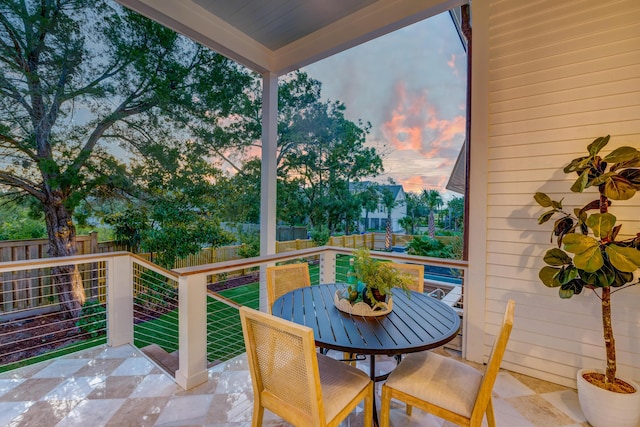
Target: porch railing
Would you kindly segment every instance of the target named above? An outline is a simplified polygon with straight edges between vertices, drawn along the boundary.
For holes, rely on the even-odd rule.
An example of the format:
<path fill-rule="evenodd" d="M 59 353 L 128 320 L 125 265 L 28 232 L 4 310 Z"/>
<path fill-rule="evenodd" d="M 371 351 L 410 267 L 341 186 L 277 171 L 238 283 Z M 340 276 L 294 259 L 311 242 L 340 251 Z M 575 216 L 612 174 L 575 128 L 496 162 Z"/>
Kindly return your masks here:
<path fill-rule="evenodd" d="M 327 283 L 345 280 L 351 248 L 323 246 L 262 257 L 235 260 L 167 271 L 138 256 L 125 252 L 0 263 L 1 288 L 13 291 L 16 281 L 42 283 L 46 289 L 55 278 L 50 275 L 60 266 L 74 266 L 74 271 L 83 272 L 79 277 L 88 301 L 80 317 L 72 320 L 65 319 L 58 294 L 38 295 L 38 286 L 24 287 L 31 290 L 19 298 L 39 298 L 48 302 L 43 307 L 50 313 L 58 316 L 57 327 L 47 329 L 44 336 L 32 336 L 45 318 L 41 315 L 28 319 L 3 315 L 0 319 L 0 369 L 4 370 L 45 357 L 105 342 L 113 346 L 131 343 L 140 348 L 155 348 L 172 357 L 176 381 L 187 390 L 207 380 L 207 368 L 216 362 L 226 360 L 245 352 L 237 308 L 243 305 L 266 311 L 266 284 L 264 270 L 268 264 L 305 261 L 309 263 L 312 283 Z M 456 269 L 463 279 L 466 269 L 466 262 L 414 256 L 397 253 L 371 252 L 376 258 Z M 16 337 L 36 343 L 35 347 L 24 350 L 22 345 L 16 346 Z M 53 335 L 52 329 L 62 331 L 59 343 Z"/>

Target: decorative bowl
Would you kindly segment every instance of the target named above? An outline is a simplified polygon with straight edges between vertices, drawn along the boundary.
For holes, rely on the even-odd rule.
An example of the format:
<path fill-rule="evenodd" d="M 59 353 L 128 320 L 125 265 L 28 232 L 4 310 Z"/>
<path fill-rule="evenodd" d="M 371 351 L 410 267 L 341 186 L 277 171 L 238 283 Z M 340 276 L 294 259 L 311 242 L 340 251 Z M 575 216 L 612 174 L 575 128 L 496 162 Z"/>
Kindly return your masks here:
<path fill-rule="evenodd" d="M 345 296 L 345 291 L 337 290 L 334 295 L 334 303 L 337 309 L 343 312 L 354 315 L 363 316 L 380 316 L 388 314 L 392 309 L 393 304 L 391 295 L 389 296 L 387 302 L 380 302 L 373 308 L 366 303 L 362 302 L 357 302 L 353 305 Z"/>

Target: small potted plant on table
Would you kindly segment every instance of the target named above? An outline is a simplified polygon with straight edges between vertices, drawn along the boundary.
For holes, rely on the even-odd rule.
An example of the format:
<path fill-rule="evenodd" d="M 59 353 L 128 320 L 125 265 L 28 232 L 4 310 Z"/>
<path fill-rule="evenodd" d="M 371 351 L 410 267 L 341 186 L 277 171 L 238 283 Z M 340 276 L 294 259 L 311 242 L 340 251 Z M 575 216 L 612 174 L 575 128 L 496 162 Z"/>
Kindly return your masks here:
<path fill-rule="evenodd" d="M 395 269 L 389 262 L 382 262 L 371 257 L 370 251 L 366 248 L 360 248 L 354 252 L 354 268 L 358 282 L 363 283 L 362 299 L 367 303 L 373 307 L 379 302 L 385 302 L 387 295 L 391 295 L 394 288 L 398 288 L 402 290 L 410 296 L 409 288 L 413 281 L 412 277 Z"/>
<path fill-rule="evenodd" d="M 578 177 L 570 189 L 574 192 L 582 192 L 589 187 L 598 189 L 599 197 L 581 208 L 577 208 L 571 213 L 565 211 L 561 201 L 552 200 L 547 194 L 537 192 L 534 197 L 538 204 L 547 209 L 537 220 L 540 225 L 557 216 L 552 232 L 556 236 L 558 248 L 549 249 L 544 256 L 544 261 L 547 265 L 540 270 L 539 277 L 547 287 L 559 287 L 560 298 L 569 298 L 586 288 L 595 292 L 601 302 L 601 314 L 606 352 L 606 369 L 604 373 L 591 370 L 579 370 L 577 375 L 578 393 L 581 406 L 588 421 L 595 427 L 613 426 L 624 427 L 636 427 L 640 418 L 640 391 L 636 383 L 616 377 L 616 355 L 611 316 L 611 293 L 639 284 L 639 279 L 633 277 L 640 267 L 640 233 L 628 234 L 626 238 L 619 238 L 622 224 L 616 224 L 616 217 L 609 212 L 612 200 L 628 200 L 635 196 L 640 187 L 640 152 L 636 148 L 625 146 L 616 149 L 604 157 L 597 155 L 609 140 L 609 136 L 597 138 L 587 147 L 588 155 L 575 159 L 563 169 L 565 173 L 577 173 Z"/>

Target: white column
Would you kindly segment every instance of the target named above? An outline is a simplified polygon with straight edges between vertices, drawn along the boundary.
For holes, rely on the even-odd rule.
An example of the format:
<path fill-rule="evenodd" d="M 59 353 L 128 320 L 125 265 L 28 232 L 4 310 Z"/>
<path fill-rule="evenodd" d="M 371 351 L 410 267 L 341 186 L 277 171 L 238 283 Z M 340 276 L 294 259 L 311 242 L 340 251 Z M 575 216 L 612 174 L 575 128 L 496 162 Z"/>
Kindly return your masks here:
<path fill-rule="evenodd" d="M 208 381 L 206 346 L 207 321 L 206 314 L 206 275 L 197 275 L 183 276 L 179 277 L 179 368 L 175 374 L 175 380 L 181 387 L 187 390 Z"/>
<path fill-rule="evenodd" d="M 277 165 L 277 128 L 278 106 L 278 78 L 276 74 L 266 72 L 263 76 L 262 126 L 261 187 L 260 230 L 260 255 L 267 255 L 276 253 L 275 243 L 276 239 Z M 265 265 L 261 265 L 260 270 L 260 307 L 262 311 L 266 311 L 266 296 Z"/>
<path fill-rule="evenodd" d="M 319 272 L 320 278 L 319 283 L 335 283 L 336 279 L 335 277 L 336 263 L 336 252 L 325 252 L 320 255 L 320 259 Z"/>
<path fill-rule="evenodd" d="M 464 280 L 464 294 L 463 357 L 482 364 L 484 354 L 487 265 L 486 251 L 488 219 L 487 212 L 488 184 L 488 141 L 489 135 L 488 86 L 488 45 L 489 5 L 484 2 L 472 2 L 473 29 L 471 106 L 472 112 L 471 134 L 469 141 L 470 156 L 469 197 L 469 242 L 468 253 L 469 268 Z"/>
<path fill-rule="evenodd" d="M 128 254 L 114 257 L 108 259 L 106 263 L 107 307 L 107 344 L 110 346 L 118 346 L 126 344 L 133 343 L 133 279 L 131 258 Z"/>

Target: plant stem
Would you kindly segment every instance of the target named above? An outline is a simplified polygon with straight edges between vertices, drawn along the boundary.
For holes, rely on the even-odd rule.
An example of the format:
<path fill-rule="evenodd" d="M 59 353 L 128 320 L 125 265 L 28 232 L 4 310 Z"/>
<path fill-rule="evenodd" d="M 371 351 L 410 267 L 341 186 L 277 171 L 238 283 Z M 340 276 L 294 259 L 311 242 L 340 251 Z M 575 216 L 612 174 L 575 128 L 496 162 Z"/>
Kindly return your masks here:
<path fill-rule="evenodd" d="M 605 380 L 605 385 L 608 389 L 613 386 L 615 380 L 616 370 L 616 360 L 615 343 L 612 326 L 611 317 L 611 292 L 610 287 L 603 287 L 602 290 L 602 302 L 601 302 L 603 327 L 607 361 L 606 365 Z"/>
<path fill-rule="evenodd" d="M 602 297 L 601 301 L 602 313 L 603 330 L 606 352 L 606 358 L 605 385 L 606 389 L 611 389 L 615 381 L 616 369 L 616 363 L 615 340 L 613 335 L 613 331 L 611 319 L 611 288 L 605 285 L 602 289 Z M 608 213 L 608 198 L 602 194 L 600 196 L 600 213 Z"/>

